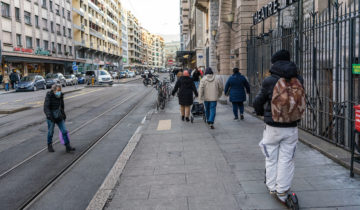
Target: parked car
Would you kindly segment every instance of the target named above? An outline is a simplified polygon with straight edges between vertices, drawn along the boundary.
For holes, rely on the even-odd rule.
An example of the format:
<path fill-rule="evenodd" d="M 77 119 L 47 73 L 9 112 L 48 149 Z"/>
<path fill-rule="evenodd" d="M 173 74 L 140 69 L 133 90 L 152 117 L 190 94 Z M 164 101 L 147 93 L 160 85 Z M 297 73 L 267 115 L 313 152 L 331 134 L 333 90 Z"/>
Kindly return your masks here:
<path fill-rule="evenodd" d="M 85 84 L 85 74 L 78 74 L 77 76 L 76 74 L 78 84 Z"/>
<path fill-rule="evenodd" d="M 76 76 L 73 74 L 69 75 L 65 75 L 66 85 L 72 85 L 70 86 L 75 85 L 76 85 L 78 84 Z"/>
<path fill-rule="evenodd" d="M 111 71 L 111 75 L 113 79 L 119 79 L 119 73 L 117 71 L 113 71 L 112 73 Z"/>
<path fill-rule="evenodd" d="M 25 91 L 30 90 L 35 91 L 39 89 L 43 89 L 46 90 L 46 84 L 45 80 L 42 76 L 38 75 L 29 75 L 31 76 L 26 76 L 22 78 L 18 84 L 16 91 L 18 92 L 21 91 Z"/>
<path fill-rule="evenodd" d="M 46 87 L 49 88 L 53 85 L 56 84 L 61 84 L 64 88 L 66 85 L 66 80 L 64 76 L 60 73 L 54 73 L 56 74 L 48 73 L 45 78 L 46 83 Z"/>
<path fill-rule="evenodd" d="M 91 70 L 86 72 L 86 82 L 88 85 L 91 84 L 91 80 L 93 76 L 95 79 L 95 83 L 98 84 L 106 84 L 113 85 L 113 81 L 111 75 L 105 70 Z"/>
<path fill-rule="evenodd" d="M 134 71 L 130 71 L 129 70 L 128 75 L 129 78 L 136 77 L 136 75 Z"/>
<path fill-rule="evenodd" d="M 126 71 L 120 71 L 119 76 L 120 80 L 122 78 L 126 78 L 127 76 L 127 75 Z"/>

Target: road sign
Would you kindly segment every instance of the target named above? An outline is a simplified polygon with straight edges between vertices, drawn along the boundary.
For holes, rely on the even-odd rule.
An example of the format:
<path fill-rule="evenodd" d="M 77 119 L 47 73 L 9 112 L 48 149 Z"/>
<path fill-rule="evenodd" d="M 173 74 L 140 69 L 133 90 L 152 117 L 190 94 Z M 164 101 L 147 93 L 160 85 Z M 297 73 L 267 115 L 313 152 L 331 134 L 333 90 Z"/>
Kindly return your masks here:
<path fill-rule="evenodd" d="M 355 74 L 360 74 L 360 64 L 352 64 L 352 73 Z"/>
<path fill-rule="evenodd" d="M 78 69 L 78 65 L 77 67 L 76 65 L 72 67 L 74 71 L 77 71 Z"/>
<path fill-rule="evenodd" d="M 73 66 L 77 66 L 75 65 L 77 64 L 74 60 L 73 65 Z"/>

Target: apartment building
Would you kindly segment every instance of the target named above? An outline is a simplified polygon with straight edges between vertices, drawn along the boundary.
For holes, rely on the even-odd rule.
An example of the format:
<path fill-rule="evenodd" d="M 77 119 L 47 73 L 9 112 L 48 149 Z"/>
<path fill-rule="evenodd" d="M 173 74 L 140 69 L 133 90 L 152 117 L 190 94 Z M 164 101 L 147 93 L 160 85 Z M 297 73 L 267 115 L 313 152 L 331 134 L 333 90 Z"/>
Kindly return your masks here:
<path fill-rule="evenodd" d="M 121 45 L 122 51 L 122 61 L 121 68 L 119 69 L 123 70 L 123 69 L 128 67 L 129 63 L 128 52 L 128 38 L 127 21 L 127 12 L 125 8 L 122 8 L 121 17 L 121 29 L 122 35 L 121 33 L 122 43 L 122 47 Z"/>
<path fill-rule="evenodd" d="M 142 52 L 141 45 L 141 28 L 138 19 L 129 11 L 128 10 L 127 16 L 127 20 L 128 40 L 128 51 L 129 63 L 129 67 L 135 69 L 139 69 L 143 68 L 143 64 L 141 58 L 141 50 Z"/>
<path fill-rule="evenodd" d="M 71 8 L 72 10 L 71 0 L 1 0 L 0 23 L 0 53 L 0 65 L 1 74 L 15 70 L 19 72 L 24 76 L 31 74 L 39 74 L 44 75 L 51 72 L 71 73 L 72 69 L 72 62 L 82 62 L 75 58 L 74 47 L 72 40 L 73 34 Z"/>
<path fill-rule="evenodd" d="M 147 68 L 153 68 L 153 37 L 151 33 L 149 31 L 142 27 L 141 30 L 142 35 L 141 39 L 142 43 L 142 64 Z"/>
<path fill-rule="evenodd" d="M 84 64 L 79 64 L 80 71 L 99 69 L 114 70 L 119 70 L 122 63 L 122 55 L 123 51 L 122 44 L 122 12 L 120 0 L 72 0 L 74 38 L 74 42 L 76 53 L 76 58 L 85 60 Z"/>

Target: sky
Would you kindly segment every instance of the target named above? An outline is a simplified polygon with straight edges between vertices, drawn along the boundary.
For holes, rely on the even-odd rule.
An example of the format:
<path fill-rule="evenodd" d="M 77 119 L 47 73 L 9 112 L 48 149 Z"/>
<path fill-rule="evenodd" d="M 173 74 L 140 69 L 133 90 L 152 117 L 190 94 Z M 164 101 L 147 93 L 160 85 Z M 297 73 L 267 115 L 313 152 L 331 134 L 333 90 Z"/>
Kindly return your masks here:
<path fill-rule="evenodd" d="M 165 36 L 165 40 L 168 37 L 173 37 L 173 35 L 179 35 L 180 7 L 180 0 L 121 0 L 122 4 L 126 9 L 131 11 L 139 20 L 142 26 L 146 29 L 155 34 L 166 35 L 172 35 L 170 36 Z"/>

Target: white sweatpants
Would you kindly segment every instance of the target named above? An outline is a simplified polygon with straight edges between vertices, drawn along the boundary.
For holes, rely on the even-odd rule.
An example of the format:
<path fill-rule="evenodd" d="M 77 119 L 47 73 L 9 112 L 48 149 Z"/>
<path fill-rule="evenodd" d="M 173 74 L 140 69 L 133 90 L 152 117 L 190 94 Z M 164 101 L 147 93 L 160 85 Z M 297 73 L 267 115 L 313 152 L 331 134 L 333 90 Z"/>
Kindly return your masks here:
<path fill-rule="evenodd" d="M 266 184 L 269 190 L 272 191 L 276 190 L 279 193 L 283 193 L 289 190 L 291 186 L 292 181 L 294 174 L 294 158 L 296 147 L 298 140 L 298 127 L 285 128 L 271 127 L 273 126 L 266 125 L 263 135 L 263 138 L 259 144 L 264 155 L 265 155 L 266 179 Z"/>

